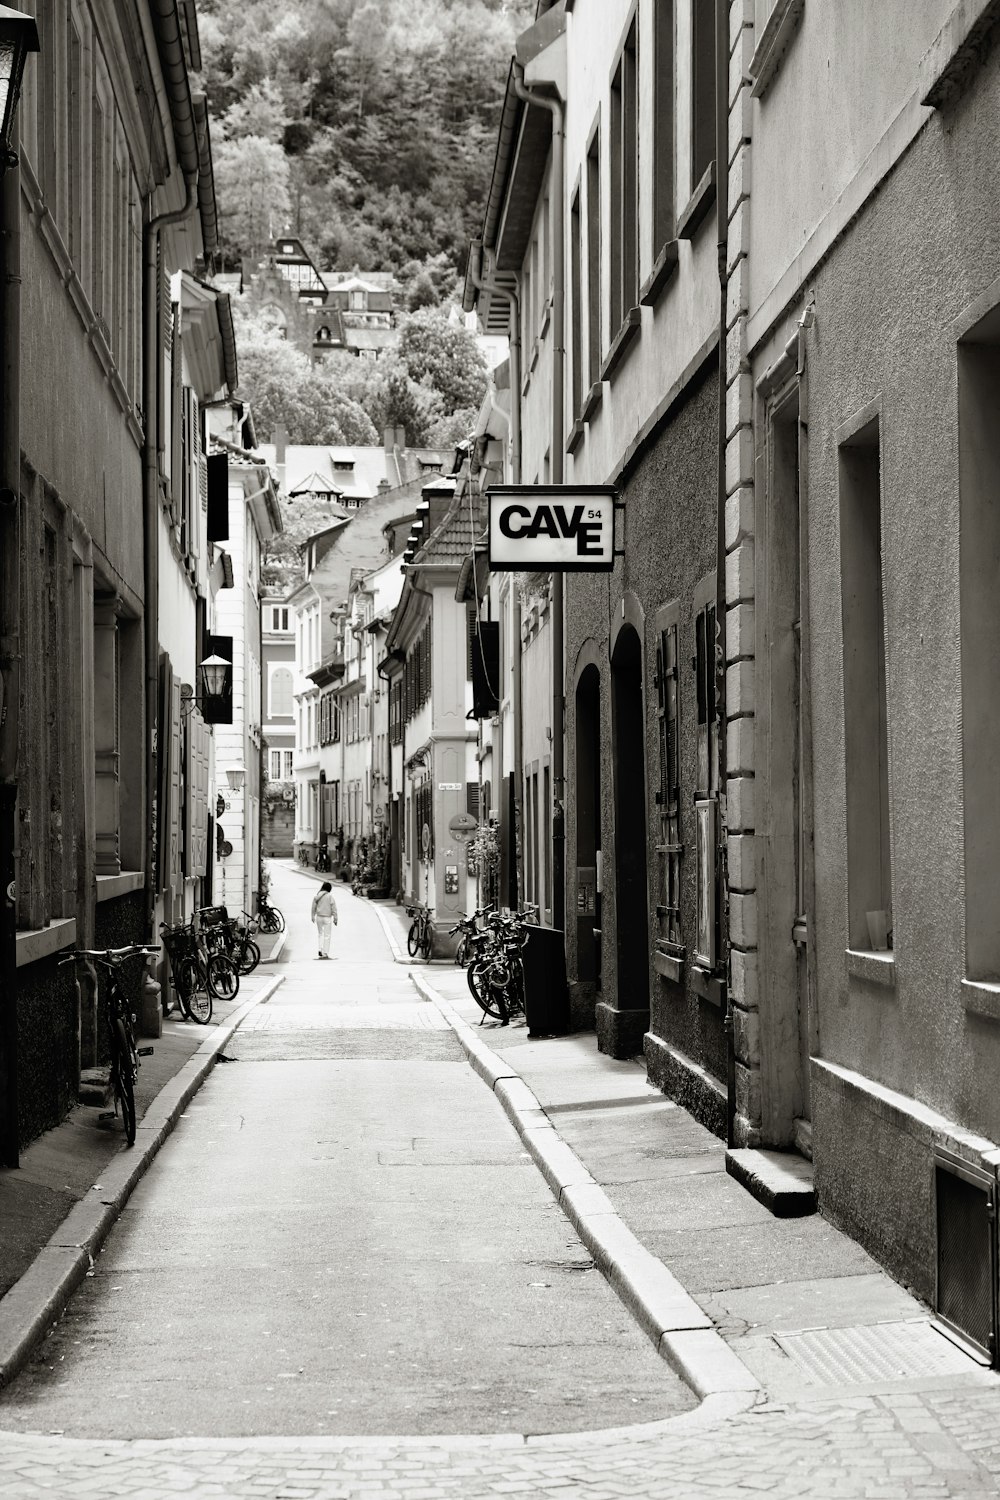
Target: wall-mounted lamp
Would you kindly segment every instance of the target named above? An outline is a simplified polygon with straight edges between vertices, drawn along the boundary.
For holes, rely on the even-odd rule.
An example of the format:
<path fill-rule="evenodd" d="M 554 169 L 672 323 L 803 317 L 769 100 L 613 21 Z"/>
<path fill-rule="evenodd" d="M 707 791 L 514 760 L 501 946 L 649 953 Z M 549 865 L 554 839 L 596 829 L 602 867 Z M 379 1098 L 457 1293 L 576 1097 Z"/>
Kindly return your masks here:
<path fill-rule="evenodd" d="M 19 99 L 24 67 L 28 53 L 41 51 L 36 22 L 31 16 L 0 4 L 0 111 L 0 173 L 17 163 L 18 159 L 11 146 L 15 113 Z"/>
<path fill-rule="evenodd" d="M 234 791 L 238 791 L 242 790 L 245 781 L 246 771 L 244 766 L 240 765 L 227 767 L 226 774 L 229 786 Z"/>
<path fill-rule="evenodd" d="M 181 695 L 182 712 L 190 713 L 196 705 L 203 708 L 220 705 L 224 699 L 227 673 L 231 670 L 232 663 L 216 655 L 211 655 L 203 660 L 198 667 L 198 676 L 201 689 L 200 694 L 188 689 L 182 688 Z"/>

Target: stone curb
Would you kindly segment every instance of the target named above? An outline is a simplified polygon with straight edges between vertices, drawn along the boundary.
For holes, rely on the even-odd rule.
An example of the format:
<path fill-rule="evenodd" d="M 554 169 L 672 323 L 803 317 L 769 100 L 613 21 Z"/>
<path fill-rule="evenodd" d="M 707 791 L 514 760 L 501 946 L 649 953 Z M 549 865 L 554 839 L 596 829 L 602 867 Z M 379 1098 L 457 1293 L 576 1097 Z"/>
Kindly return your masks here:
<path fill-rule="evenodd" d="M 130 1196 L 242 1020 L 252 1009 L 268 1000 L 285 978 L 277 974 L 221 1024 L 156 1095 L 137 1127 L 135 1148 L 122 1151 L 107 1163 L 101 1178 L 73 1208 L 21 1277 L 0 1300 L 0 1390 L 20 1372 L 53 1323 L 60 1317 L 74 1291 L 93 1267 L 94 1260 Z"/>
<path fill-rule="evenodd" d="M 418 991 L 438 1008 L 454 1030 L 471 1064 L 491 1087 L 571 1223 L 611 1286 L 672 1368 L 701 1399 L 725 1397 L 751 1404 L 762 1395 L 761 1385 L 716 1330 L 710 1319 L 662 1263 L 645 1248 L 616 1212 L 600 1185 L 560 1137 L 530 1088 L 509 1065 L 502 1065 L 454 1008 L 436 992 L 421 973 L 411 969 L 411 978 Z M 492 1064 L 483 1056 L 489 1051 Z"/>

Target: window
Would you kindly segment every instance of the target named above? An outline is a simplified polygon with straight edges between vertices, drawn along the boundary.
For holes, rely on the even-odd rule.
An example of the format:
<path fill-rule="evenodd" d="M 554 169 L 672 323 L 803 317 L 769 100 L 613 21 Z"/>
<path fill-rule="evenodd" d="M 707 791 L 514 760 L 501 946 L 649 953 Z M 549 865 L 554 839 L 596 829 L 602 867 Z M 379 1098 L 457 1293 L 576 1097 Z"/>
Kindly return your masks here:
<path fill-rule="evenodd" d="M 288 620 L 289 612 L 287 607 L 272 607 L 271 611 L 272 621 L 271 627 L 273 631 L 288 631 Z"/>
<path fill-rule="evenodd" d="M 1000 740 L 1000 698 L 996 692 L 997 664 L 1000 660 L 1000 616 L 996 602 L 996 559 L 1000 552 L 1000 511 L 995 500 L 1000 490 L 1000 456 L 996 420 L 1000 383 L 1000 312 L 993 311 L 958 346 L 961 655 L 962 733 L 965 863 L 966 974 L 969 979 L 996 981 L 1000 976 L 1000 926 L 997 922 L 993 879 L 1000 828 L 1000 794 L 996 774 L 996 748 Z"/>
<path fill-rule="evenodd" d="M 657 908 L 659 945 L 665 946 L 668 951 L 680 949 L 683 957 L 680 905 L 681 863 L 683 852 L 680 827 L 680 785 L 678 635 L 679 612 L 676 604 L 659 611 L 656 618 L 656 680 L 658 727 L 659 783 L 655 796 L 658 810 L 659 838 L 657 846 L 659 885 Z"/>
<path fill-rule="evenodd" d="M 839 466 L 844 685 L 849 947 L 862 950 L 891 947 L 892 906 L 885 639 L 882 572 L 879 421 L 876 415 L 839 447 Z M 888 938 L 879 930 L 884 923 Z"/>
<path fill-rule="evenodd" d="M 599 380 L 601 361 L 602 322 L 601 315 L 601 201 L 600 178 L 600 131 L 598 127 L 594 132 L 587 154 L 587 248 L 588 388 L 592 387 Z"/>
<path fill-rule="evenodd" d="M 623 323 L 626 314 L 638 301 L 638 106 L 637 83 L 637 25 L 633 18 L 611 85 L 611 135 L 610 139 L 611 171 L 611 328 L 613 337 Z"/>
<path fill-rule="evenodd" d="M 675 99 L 674 50 L 674 0 L 656 0 L 653 17 L 654 37 L 654 111 L 653 134 L 653 258 L 674 235 L 674 121 Z"/>
<path fill-rule="evenodd" d="M 269 718 L 290 717 L 293 711 L 293 674 L 289 668 L 279 667 L 272 672 L 270 684 Z"/>
<path fill-rule="evenodd" d="M 269 776 L 272 781 L 281 780 L 281 750 L 270 750 L 270 765 Z"/>
<path fill-rule="evenodd" d="M 574 420 L 579 416 L 582 400 L 583 365 L 582 354 L 582 288 L 581 283 L 582 261 L 580 196 L 578 189 L 572 200 L 570 219 L 571 343 L 570 351 L 571 363 L 571 399 L 570 420 Z"/>
<path fill-rule="evenodd" d="M 294 753 L 291 749 L 282 751 L 283 759 L 283 779 L 288 780 L 292 779 L 294 774 L 293 767 Z"/>
<path fill-rule="evenodd" d="M 716 108 L 716 89 L 715 23 L 714 8 L 707 0 L 692 0 L 692 60 L 691 77 L 692 99 L 692 197 L 696 192 L 712 166 L 715 155 Z"/>
<path fill-rule="evenodd" d="M 69 15 L 67 34 L 67 103 L 69 119 L 71 148 L 74 158 L 69 173 L 69 192 L 67 234 L 66 238 L 68 250 L 79 274 L 83 244 L 83 209 L 82 198 L 83 178 L 78 166 L 83 138 L 82 100 L 83 96 L 83 50 L 80 35 L 73 17 Z"/>

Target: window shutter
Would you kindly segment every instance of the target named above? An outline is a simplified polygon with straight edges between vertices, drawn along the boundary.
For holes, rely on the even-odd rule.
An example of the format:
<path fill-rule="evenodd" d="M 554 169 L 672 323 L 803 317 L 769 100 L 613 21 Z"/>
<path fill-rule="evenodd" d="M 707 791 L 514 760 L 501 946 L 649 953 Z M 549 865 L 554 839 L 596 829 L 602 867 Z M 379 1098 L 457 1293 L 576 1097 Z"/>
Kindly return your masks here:
<path fill-rule="evenodd" d="M 225 541 L 229 539 L 228 459 L 225 453 L 211 455 L 206 459 L 207 483 L 207 538 L 211 542 Z"/>
<path fill-rule="evenodd" d="M 479 786 L 477 782 L 466 782 L 466 810 L 468 814 L 478 819 L 480 815 L 479 808 Z"/>
<path fill-rule="evenodd" d="M 182 382 L 181 325 L 181 309 L 176 304 L 173 308 L 171 354 L 171 384 L 169 445 L 167 449 L 168 465 L 168 486 L 171 514 L 175 525 L 180 524 L 182 517 L 181 513 L 183 480 L 182 468 L 183 458 L 183 433 L 184 411 Z"/>
<path fill-rule="evenodd" d="M 181 752 L 182 736 L 180 682 L 175 676 L 171 684 L 171 697 L 169 731 L 172 750 L 170 768 L 168 829 L 169 843 L 169 875 L 174 878 L 180 877 L 182 873 L 183 838 L 182 820 L 183 816 L 182 799 L 182 759 Z"/>

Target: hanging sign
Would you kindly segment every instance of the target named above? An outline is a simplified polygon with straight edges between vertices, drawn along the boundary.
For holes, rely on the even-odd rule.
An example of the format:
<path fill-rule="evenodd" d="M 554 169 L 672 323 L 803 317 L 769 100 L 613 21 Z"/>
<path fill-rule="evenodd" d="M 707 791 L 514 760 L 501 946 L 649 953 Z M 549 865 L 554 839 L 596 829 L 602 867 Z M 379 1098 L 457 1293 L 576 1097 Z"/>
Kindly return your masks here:
<path fill-rule="evenodd" d="M 492 486 L 486 491 L 489 505 L 489 565 L 492 571 L 610 571 L 614 566 L 616 491 L 607 486 L 538 485 L 530 486 Z"/>

